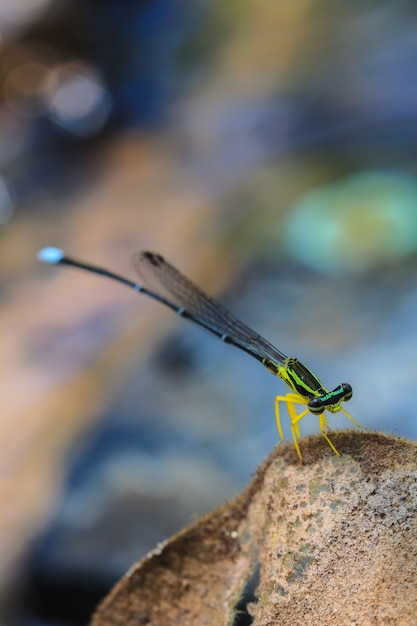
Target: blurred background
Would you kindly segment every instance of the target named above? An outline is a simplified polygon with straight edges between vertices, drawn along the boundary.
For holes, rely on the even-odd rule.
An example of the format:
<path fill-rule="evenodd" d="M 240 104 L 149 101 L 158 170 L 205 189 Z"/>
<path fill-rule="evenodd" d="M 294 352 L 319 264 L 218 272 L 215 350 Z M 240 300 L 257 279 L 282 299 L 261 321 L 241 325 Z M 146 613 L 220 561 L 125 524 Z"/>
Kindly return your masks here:
<path fill-rule="evenodd" d="M 370 428 L 416 438 L 417 324 L 417 6 L 413 1 L 249 0 L 226 2 L 202 0 L 0 0 L 0 291 L 1 295 L 0 534 L 0 625 L 85 625 L 95 606 L 122 574 L 154 545 L 233 496 L 248 482 L 252 473 L 277 442 L 273 398 L 288 388 L 247 355 L 218 341 L 155 302 L 110 281 L 69 268 L 41 265 L 36 259 L 36 250 L 49 244 L 132 278 L 131 256 L 140 248 L 158 251 L 285 353 L 297 356 L 331 389 L 344 380 L 352 384 L 355 395 L 347 408 L 358 421 Z M 318 420 L 308 415 L 301 424 L 302 434 L 318 431 Z M 334 429 L 352 426 L 336 414 L 329 422 Z"/>

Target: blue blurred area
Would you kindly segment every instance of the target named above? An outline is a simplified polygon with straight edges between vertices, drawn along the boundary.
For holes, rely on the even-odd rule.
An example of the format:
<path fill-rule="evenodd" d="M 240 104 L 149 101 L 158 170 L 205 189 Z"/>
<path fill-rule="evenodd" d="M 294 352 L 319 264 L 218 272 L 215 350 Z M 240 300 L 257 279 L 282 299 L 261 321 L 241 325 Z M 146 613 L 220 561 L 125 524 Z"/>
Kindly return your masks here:
<path fill-rule="evenodd" d="M 201 10 L 197 4 L 182 0 L 160 0 L 151 2 L 126 2 L 123 6 L 115 2 L 107 2 L 107 13 L 104 17 L 105 26 L 103 30 L 106 34 L 93 46 L 92 53 L 93 58 L 107 79 L 107 84 L 113 96 L 114 110 L 112 121 L 117 127 L 136 126 L 144 128 L 157 128 L 165 121 L 168 108 L 172 105 L 172 100 L 180 93 L 184 80 L 180 66 L 179 59 L 182 48 L 196 28 L 195 20 Z M 88 8 L 84 5 L 81 19 L 91 24 L 95 15 L 101 14 L 101 3 L 97 6 Z"/>
<path fill-rule="evenodd" d="M 0 91 L 0 103 L 3 109 L 3 126 L 0 118 L 0 138 L 7 141 L 8 126 L 15 125 L 15 141 L 12 149 L 3 153 L 1 168 L 14 190 L 16 202 L 28 202 L 39 195 L 56 198 L 60 194 L 82 188 L 93 174 L 91 160 L 92 152 L 100 148 L 100 142 L 131 127 L 151 131 L 163 128 L 175 99 L 184 92 L 187 79 L 180 61 L 181 51 L 203 19 L 203 5 L 185 0 L 131 0 L 121 4 L 112 0 L 82 2 L 74 0 L 63 5 L 53 1 L 50 10 L 32 21 L 29 13 L 27 23 L 17 37 L 6 40 L 0 48 L 0 75 L 3 87 Z"/>
<path fill-rule="evenodd" d="M 0 52 L 4 130 L 0 121 L 0 135 L 7 146 L 7 126 L 15 125 L 13 150 L 4 153 L 2 170 L 15 191 L 15 202 L 39 194 L 54 195 L 82 186 L 93 175 L 91 157 L 102 141 L 127 129 L 137 128 L 149 132 L 169 132 L 190 157 L 189 167 L 201 162 L 198 174 L 216 186 L 225 167 L 235 173 L 233 181 L 242 180 L 253 168 L 287 155 L 311 154 L 338 160 L 341 174 L 368 167 L 412 167 L 413 142 L 417 126 L 413 74 L 417 52 L 413 20 L 414 6 L 405 2 L 400 7 L 388 2 L 365 8 L 344 3 L 339 15 L 329 3 L 327 14 L 313 5 L 299 28 L 309 33 L 304 43 L 306 56 L 293 64 L 268 60 L 270 66 L 249 67 L 239 95 L 239 76 L 229 69 L 238 89 L 233 96 L 233 82 L 225 83 L 224 99 L 215 87 L 212 109 L 192 110 L 192 115 L 187 115 L 186 99 L 202 92 L 216 70 L 223 48 L 232 47 L 240 22 L 244 24 L 251 10 L 250 2 L 245 10 L 233 5 L 227 11 L 219 4 L 193 3 L 188 0 L 131 0 L 124 2 L 71 1 L 64 6 L 56 2 L 25 23 L 14 37 L 6 38 Z M 268 32 L 263 42 L 252 35 L 252 47 L 270 46 L 272 59 L 287 50 L 273 49 Z M 236 48 L 242 47 L 241 61 L 232 60 L 243 77 L 247 53 L 239 41 Z M 201 151 L 207 133 L 212 147 Z M 253 32 L 262 24 L 262 17 L 255 18 Z M 285 9 L 281 9 L 283 19 L 288 19 Z"/>

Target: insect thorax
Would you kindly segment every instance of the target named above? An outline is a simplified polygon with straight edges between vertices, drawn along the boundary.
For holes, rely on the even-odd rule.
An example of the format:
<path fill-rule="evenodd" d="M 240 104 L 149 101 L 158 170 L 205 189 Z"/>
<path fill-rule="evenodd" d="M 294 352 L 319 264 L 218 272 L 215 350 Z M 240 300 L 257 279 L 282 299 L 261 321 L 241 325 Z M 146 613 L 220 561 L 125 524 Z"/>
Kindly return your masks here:
<path fill-rule="evenodd" d="M 277 373 L 277 375 L 281 377 L 292 390 L 306 398 L 318 397 L 327 394 L 328 392 L 322 385 L 321 381 L 306 367 L 294 357 L 288 357 Z"/>

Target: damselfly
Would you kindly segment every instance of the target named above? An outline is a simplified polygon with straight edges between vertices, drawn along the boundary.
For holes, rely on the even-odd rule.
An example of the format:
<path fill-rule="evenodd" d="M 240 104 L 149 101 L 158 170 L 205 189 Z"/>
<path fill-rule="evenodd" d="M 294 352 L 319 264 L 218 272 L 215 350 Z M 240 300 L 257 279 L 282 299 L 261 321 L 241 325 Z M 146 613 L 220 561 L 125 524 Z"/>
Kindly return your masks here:
<path fill-rule="evenodd" d="M 341 412 L 357 427 L 363 427 L 341 406 L 352 397 L 352 387 L 347 383 L 341 383 L 331 391 L 327 390 L 316 376 L 295 357 L 288 357 L 261 336 L 239 320 L 217 301 L 206 294 L 160 255 L 150 252 L 139 252 L 134 256 L 133 263 L 136 270 L 147 286 L 146 287 L 106 269 L 70 257 L 57 248 L 47 247 L 38 252 L 39 260 L 52 264 L 68 265 L 110 278 L 149 296 L 217 336 L 224 342 L 233 345 L 254 357 L 273 374 L 280 377 L 292 391 L 284 396 L 280 395 L 275 398 L 275 408 L 276 424 L 280 439 L 284 440 L 280 414 L 280 402 L 286 405 L 291 425 L 292 436 L 300 461 L 302 456 L 299 444 L 301 438 L 299 423 L 309 412 L 318 416 L 320 429 L 328 444 L 336 455 L 341 456 L 327 434 L 329 429 L 325 414 L 325 410 L 331 413 Z M 297 413 L 296 405 L 304 407 Z"/>

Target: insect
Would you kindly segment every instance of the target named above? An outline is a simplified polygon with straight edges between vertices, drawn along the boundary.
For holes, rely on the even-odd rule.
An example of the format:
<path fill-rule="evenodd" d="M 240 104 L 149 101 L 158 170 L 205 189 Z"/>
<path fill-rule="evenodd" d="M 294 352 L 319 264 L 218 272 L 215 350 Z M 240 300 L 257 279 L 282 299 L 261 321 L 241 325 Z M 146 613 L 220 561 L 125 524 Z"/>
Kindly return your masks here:
<path fill-rule="evenodd" d="M 356 427 L 363 428 L 342 406 L 342 402 L 350 400 L 353 394 L 351 384 L 341 383 L 331 391 L 327 390 L 315 375 L 295 357 L 288 357 L 257 333 L 240 321 L 221 304 L 206 294 L 160 255 L 152 252 L 138 252 L 133 259 L 135 270 L 147 286 L 144 286 L 101 267 L 69 257 L 60 249 L 49 247 L 39 250 L 38 259 L 46 263 L 71 266 L 110 278 L 152 298 L 168 307 L 180 315 L 212 333 L 226 343 L 233 345 L 257 359 L 270 372 L 279 377 L 287 384 L 292 392 L 285 395 L 278 395 L 275 400 L 275 414 L 278 433 L 281 441 L 284 440 L 280 414 L 280 404 L 285 404 L 290 420 L 293 441 L 299 458 L 302 463 L 302 456 L 299 444 L 301 437 L 299 423 L 309 412 L 318 416 L 320 429 L 327 443 L 336 455 L 341 456 L 327 434 L 329 428 L 325 414 L 325 410 L 331 413 L 342 412 Z M 297 412 L 296 406 L 302 406 L 301 412 Z"/>

